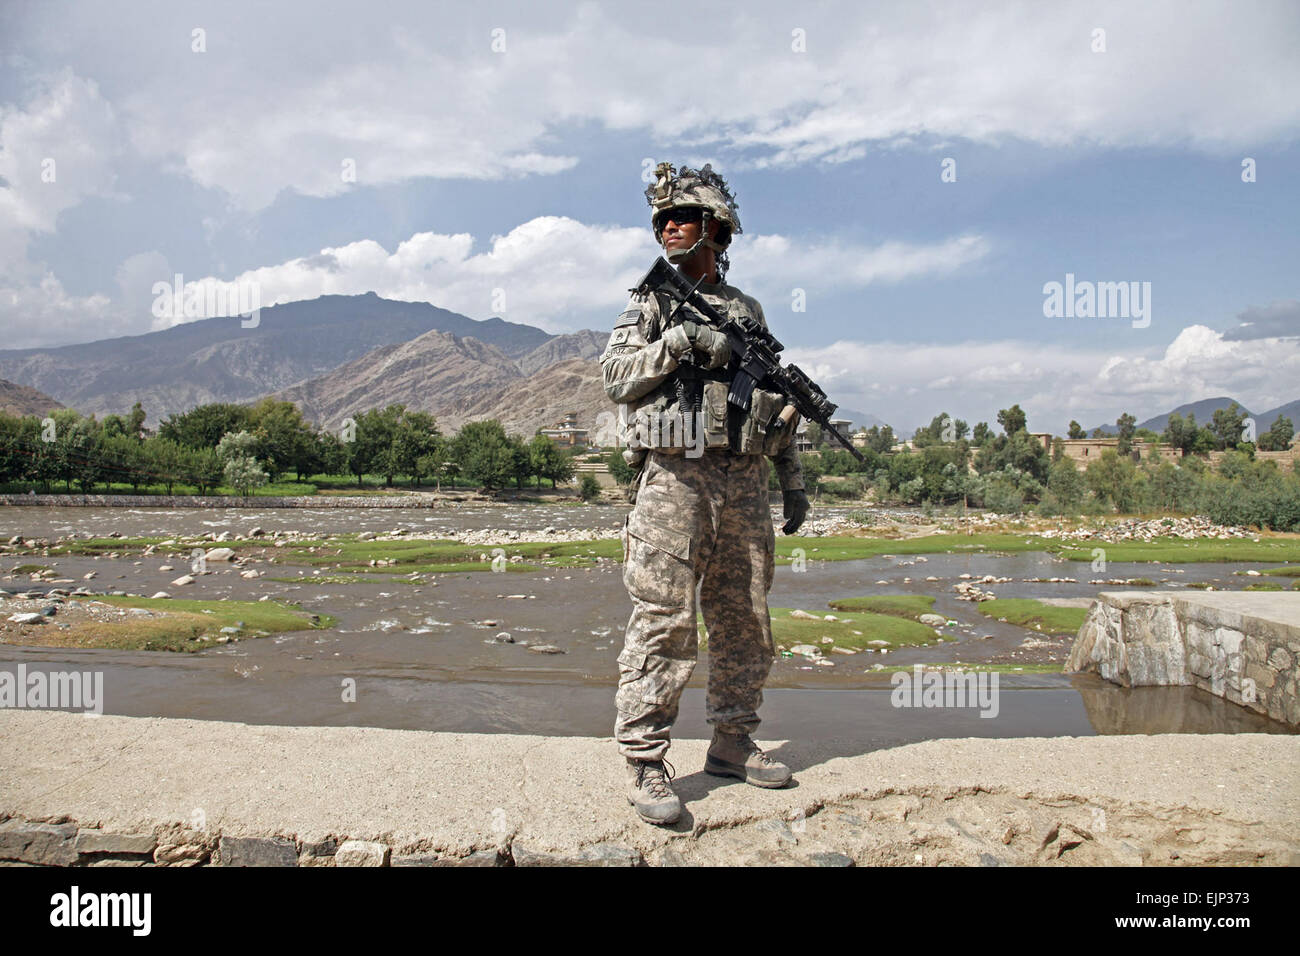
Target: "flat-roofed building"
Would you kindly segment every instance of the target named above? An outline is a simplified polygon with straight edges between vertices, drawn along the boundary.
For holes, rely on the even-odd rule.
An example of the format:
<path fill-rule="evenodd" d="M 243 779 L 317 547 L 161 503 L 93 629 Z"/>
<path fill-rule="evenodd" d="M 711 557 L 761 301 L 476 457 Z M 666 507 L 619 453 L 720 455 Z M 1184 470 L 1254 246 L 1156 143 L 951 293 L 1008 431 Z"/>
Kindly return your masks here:
<path fill-rule="evenodd" d="M 588 446 L 588 430 L 578 426 L 578 412 L 574 411 L 566 414 L 563 420 L 548 428 L 541 428 L 540 433 L 550 438 L 559 446 L 573 448 Z"/>

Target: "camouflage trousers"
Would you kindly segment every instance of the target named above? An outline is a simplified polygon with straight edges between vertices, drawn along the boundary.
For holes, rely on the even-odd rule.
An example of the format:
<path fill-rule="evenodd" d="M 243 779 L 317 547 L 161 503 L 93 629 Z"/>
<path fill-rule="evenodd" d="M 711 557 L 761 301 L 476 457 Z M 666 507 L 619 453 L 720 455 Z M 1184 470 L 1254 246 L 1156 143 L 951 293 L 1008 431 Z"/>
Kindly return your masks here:
<path fill-rule="evenodd" d="M 615 734 L 622 755 L 645 760 L 661 759 L 669 748 L 670 730 L 678 714 L 680 695 L 696 667 L 698 645 L 696 588 L 707 634 L 709 661 L 706 719 L 720 731 L 752 734 L 759 724 L 757 713 L 774 655 L 767 596 L 773 582 L 775 537 L 768 502 L 765 461 L 762 455 L 737 455 L 725 448 L 714 448 L 695 458 L 649 451 L 635 505 L 625 521 L 622 536 L 624 555 L 623 580 L 633 604 L 619 663 Z"/>

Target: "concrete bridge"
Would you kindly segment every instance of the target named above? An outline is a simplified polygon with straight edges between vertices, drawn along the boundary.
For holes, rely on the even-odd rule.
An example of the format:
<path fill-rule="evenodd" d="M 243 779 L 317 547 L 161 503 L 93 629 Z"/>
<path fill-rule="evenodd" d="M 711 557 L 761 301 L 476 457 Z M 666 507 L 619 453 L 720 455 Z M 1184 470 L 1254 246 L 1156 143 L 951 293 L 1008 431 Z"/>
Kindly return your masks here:
<path fill-rule="evenodd" d="M 0 709 L 0 865 L 110 866 L 693 865 L 1271 865 L 1300 865 L 1300 734 L 1125 735 L 1069 738 L 940 739 L 846 756 L 827 740 L 762 741 L 796 771 L 796 787 L 767 791 L 702 773 L 706 739 L 675 739 L 670 756 L 685 811 L 674 828 L 651 827 L 638 820 L 622 794 L 622 765 L 611 739 L 424 732 L 357 727 L 280 727 L 220 722 Z"/>

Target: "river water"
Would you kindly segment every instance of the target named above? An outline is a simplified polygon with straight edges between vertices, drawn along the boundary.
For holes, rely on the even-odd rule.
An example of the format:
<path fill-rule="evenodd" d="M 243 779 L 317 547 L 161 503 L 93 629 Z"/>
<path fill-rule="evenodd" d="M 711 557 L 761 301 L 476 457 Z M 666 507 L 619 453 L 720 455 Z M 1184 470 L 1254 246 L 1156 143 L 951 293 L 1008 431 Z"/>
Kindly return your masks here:
<path fill-rule="evenodd" d="M 347 725 L 447 731 L 607 736 L 612 730 L 616 661 L 630 609 L 618 563 L 526 573 L 455 572 L 412 580 L 382 573 L 345 585 L 312 580 L 311 568 L 258 564 L 263 573 L 296 580 L 241 579 L 233 568 L 220 569 L 179 590 L 168 583 L 186 570 L 185 561 L 156 555 L 144 559 L 79 557 L 5 559 L 55 566 L 60 576 L 77 580 L 93 569 L 92 588 L 149 594 L 162 589 L 182 598 L 281 599 L 339 619 L 332 630 L 291 632 L 185 654 L 0 646 L 0 668 L 103 671 L 107 713 L 296 725 Z M 839 740 L 846 754 L 937 737 L 1073 736 L 1114 733 L 1291 732 L 1289 728 L 1194 688 L 1121 688 L 1087 675 L 1000 674 L 997 716 L 981 717 L 978 708 L 893 707 L 888 671 L 916 663 L 1030 660 L 1020 643 L 1033 632 L 985 617 L 951 591 L 960 574 L 1008 576 L 1011 582 L 979 585 L 1001 597 L 1092 599 L 1100 589 L 1086 562 L 1066 562 L 1045 554 L 886 556 L 854 561 L 818 561 L 810 538 L 806 571 L 778 565 L 770 605 L 826 613 L 831 599 L 874 593 L 923 593 L 936 597 L 934 611 L 956 621 L 944 643 L 880 654 L 833 656 L 834 667 L 817 666 L 797 656 L 776 661 L 765 695 L 763 738 Z M 237 537 L 256 526 L 270 533 L 404 530 L 424 536 L 487 528 L 516 528 L 525 540 L 542 529 L 596 528 L 615 533 L 627 508 L 599 506 L 465 504 L 443 510 L 0 508 L 0 536 L 53 537 L 71 534 L 175 535 L 230 531 Z M 1230 590 L 1248 583 L 1231 563 L 1172 566 L 1110 563 L 1105 578 L 1145 577 L 1175 588 L 1194 580 Z M 702 706 L 707 652 L 683 700 L 678 737 L 708 737 Z M 0 583 L 8 591 L 33 587 L 25 575 Z M 533 653 L 524 643 L 556 645 L 563 654 Z M 1026 578 L 1075 577 L 1079 583 L 1033 583 Z M 498 643 L 503 632 L 517 643 Z"/>

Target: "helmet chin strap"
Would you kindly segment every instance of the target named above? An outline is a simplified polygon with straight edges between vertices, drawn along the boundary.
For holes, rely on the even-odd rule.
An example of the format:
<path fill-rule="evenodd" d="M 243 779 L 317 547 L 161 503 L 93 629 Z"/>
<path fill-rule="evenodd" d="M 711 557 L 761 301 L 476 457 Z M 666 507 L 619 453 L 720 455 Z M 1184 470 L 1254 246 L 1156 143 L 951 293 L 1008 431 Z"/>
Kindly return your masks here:
<path fill-rule="evenodd" d="M 726 247 L 709 238 L 707 234 L 709 223 L 711 219 L 711 214 L 707 209 L 703 211 L 701 226 L 701 237 L 690 247 L 684 250 L 680 249 L 666 250 L 666 257 L 670 263 L 676 266 L 690 259 L 697 254 L 702 247 L 706 246 L 719 254 L 725 251 Z"/>

